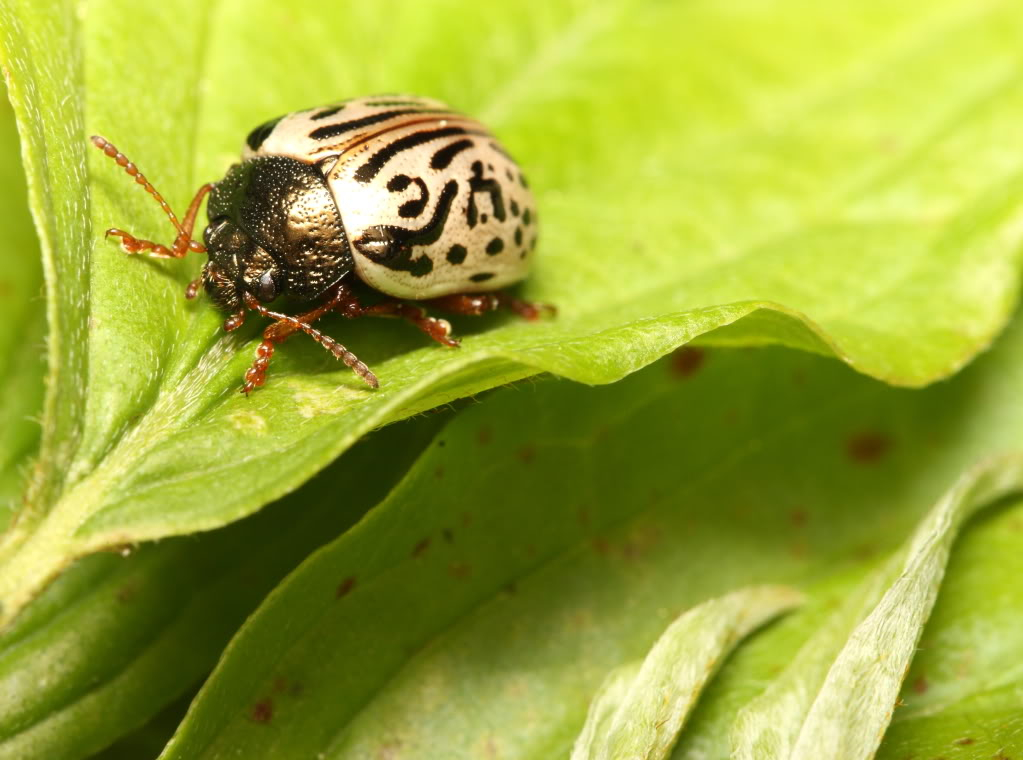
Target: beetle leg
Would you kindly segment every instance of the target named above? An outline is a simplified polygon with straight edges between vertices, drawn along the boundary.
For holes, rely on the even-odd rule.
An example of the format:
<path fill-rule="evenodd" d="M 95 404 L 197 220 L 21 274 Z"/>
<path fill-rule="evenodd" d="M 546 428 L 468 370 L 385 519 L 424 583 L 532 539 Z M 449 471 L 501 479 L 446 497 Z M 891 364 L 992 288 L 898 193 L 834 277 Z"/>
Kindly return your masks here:
<path fill-rule="evenodd" d="M 544 312 L 552 316 L 557 314 L 556 306 L 525 301 L 514 297 L 503 291 L 495 291 L 487 293 L 467 294 L 453 294 L 423 301 L 427 304 L 451 313 L 476 316 L 502 308 L 508 309 L 528 321 L 538 320 Z"/>
<path fill-rule="evenodd" d="M 135 237 L 125 231 L 114 228 L 107 230 L 106 235 L 120 238 L 122 249 L 131 254 L 146 253 L 158 258 L 182 258 L 189 252 L 203 253 L 207 249 L 199 242 L 192 239 L 195 220 L 203 199 L 213 188 L 213 184 L 208 183 L 200 187 L 189 206 L 183 222 L 179 220 L 163 197 L 133 163 L 112 144 L 100 136 L 94 136 L 90 139 L 96 147 L 120 166 L 159 203 L 178 233 L 171 247 Z"/>
<path fill-rule="evenodd" d="M 337 306 L 343 294 L 347 292 L 346 288 L 340 287 L 328 301 L 314 309 L 301 315 L 292 316 L 267 309 L 248 293 L 245 297 L 246 306 L 258 313 L 276 321 L 264 330 L 262 342 L 257 348 L 255 361 L 245 375 L 245 381 L 241 391 L 246 395 L 264 384 L 268 365 L 277 345 L 299 331 L 306 333 L 350 368 L 373 388 L 379 387 L 379 381 L 369 368 L 353 353 L 332 338 L 313 328 L 311 324 Z"/>
<path fill-rule="evenodd" d="M 451 347 L 459 347 L 459 341 L 449 337 L 452 329 L 450 323 L 446 320 L 429 316 L 424 308 L 393 299 L 386 299 L 369 306 L 362 305 L 355 294 L 348 291 L 333 308 L 349 319 L 365 316 L 393 317 L 403 319 L 415 326 L 431 338 L 444 346 Z"/>

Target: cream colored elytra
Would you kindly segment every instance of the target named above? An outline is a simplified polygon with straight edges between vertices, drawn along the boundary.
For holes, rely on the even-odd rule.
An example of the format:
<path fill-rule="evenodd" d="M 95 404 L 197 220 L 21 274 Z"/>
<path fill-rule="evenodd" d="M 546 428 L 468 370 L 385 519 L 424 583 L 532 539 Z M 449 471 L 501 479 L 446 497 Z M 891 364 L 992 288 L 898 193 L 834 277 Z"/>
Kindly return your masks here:
<path fill-rule="evenodd" d="M 439 101 L 402 95 L 359 98 L 334 105 L 292 113 L 252 131 L 242 158 L 279 154 L 318 165 L 327 178 L 351 248 L 357 275 L 374 289 L 401 299 L 426 299 L 449 294 L 491 291 L 514 283 L 526 277 L 538 235 L 535 203 L 518 166 L 481 123 L 453 111 Z"/>

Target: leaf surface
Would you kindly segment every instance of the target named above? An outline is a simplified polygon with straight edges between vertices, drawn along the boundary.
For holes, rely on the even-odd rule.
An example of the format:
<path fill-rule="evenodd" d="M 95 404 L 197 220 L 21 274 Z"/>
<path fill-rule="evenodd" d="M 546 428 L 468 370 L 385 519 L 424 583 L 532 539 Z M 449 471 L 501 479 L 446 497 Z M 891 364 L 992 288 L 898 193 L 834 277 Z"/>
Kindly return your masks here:
<path fill-rule="evenodd" d="M 1011 150 L 1023 96 L 1016 39 L 1022 21 L 1010 2 L 867 3 L 836 11 L 813 2 L 720 4 L 642 1 L 530 3 L 530 13 L 504 5 L 453 2 L 341 4 L 248 2 L 136 4 L 115 0 L 49 6 L 4 0 L 3 56 L 21 129 L 48 280 L 51 372 L 38 486 L 0 558 L 0 595 L 7 620 L 76 556 L 107 547 L 216 527 L 244 516 L 302 483 L 371 428 L 543 370 L 590 384 L 614 381 L 696 337 L 731 344 L 779 343 L 838 356 L 864 373 L 901 385 L 922 385 L 954 372 L 993 339 L 1017 299 L 1023 153 Z M 505 317 L 456 323 L 466 341 L 457 353 L 442 351 L 398 324 L 323 323 L 376 370 L 384 387 L 372 393 L 313 345 L 289 344 L 275 362 L 269 386 L 247 400 L 236 393 L 257 329 L 224 337 L 218 315 L 204 303 L 186 304 L 179 293 L 201 264 L 128 260 L 98 233 L 111 225 L 167 240 L 170 228 L 157 207 L 108 160 L 86 148 L 86 134 L 102 132 L 133 158 L 179 210 L 200 182 L 220 177 L 251 127 L 282 111 L 378 91 L 413 91 L 440 97 L 488 122 L 520 159 L 537 192 L 544 241 L 525 294 L 560 306 L 558 319 L 527 325 Z"/>
<path fill-rule="evenodd" d="M 44 304 L 42 300 L 42 274 L 37 241 L 27 206 L 27 194 L 13 115 L 7 103 L 0 101 L 0 201 L 5 211 L 0 217 L 0 237 L 7 251 L 0 276 L 0 424 L 0 528 L 7 526 L 19 503 L 30 458 L 38 444 L 39 432 L 38 417 L 42 401 Z"/>
<path fill-rule="evenodd" d="M 973 464 L 1020 449 L 1023 322 L 1017 322 L 996 349 L 954 380 L 919 392 L 884 387 L 825 359 L 779 350 L 682 352 L 611 387 L 585 390 L 554 381 L 503 391 L 462 412 L 431 445 L 395 491 L 351 531 L 314 555 L 284 582 L 239 633 L 164 754 L 165 760 L 213 758 L 235 751 L 257 759 L 287 752 L 330 758 L 476 757 L 487 752 L 520 759 L 567 755 L 585 720 L 587 707 L 609 671 L 644 655 L 674 617 L 698 603 L 750 584 L 785 583 L 805 589 L 809 603 L 748 643 L 757 667 L 749 669 L 742 648 L 722 672 L 723 691 L 711 683 L 672 757 L 725 757 L 736 712 L 775 680 L 803 646 L 880 566 Z M 969 585 L 971 616 L 989 637 L 984 649 L 1004 654 L 1020 643 L 1020 626 L 990 627 L 1019 617 L 1019 604 L 1004 610 L 998 600 L 1017 596 L 1009 573 L 994 583 Z M 1019 504 L 997 534 L 999 551 L 1017 560 Z M 931 592 L 903 597 L 905 612 L 926 620 Z M 1004 669 L 995 655 L 980 654 L 974 684 Z M 920 536 L 942 536 L 931 548 L 945 552 L 952 535 L 921 525 Z M 962 656 L 953 640 L 933 655 L 940 664 Z M 895 697 L 869 712 L 887 720 Z M 849 632 L 825 660 L 826 675 Z M 925 630 L 922 641 L 941 641 L 942 632 Z M 279 682 L 296 685 L 293 692 L 274 691 Z M 918 576 L 933 585 L 939 575 L 929 571 Z"/>
<path fill-rule="evenodd" d="M 125 556 L 103 555 L 82 559 L 36 600 L 0 639 L 0 760 L 74 760 L 90 756 L 148 719 L 177 696 L 194 688 L 214 663 L 236 628 L 278 581 L 310 552 L 351 525 L 360 514 L 382 497 L 428 439 L 440 420 L 413 420 L 370 437 L 298 491 L 248 520 L 195 538 L 180 538 L 144 547 Z M 151 758 L 157 754 L 176 724 L 170 723 Z M 375 478 L 362 477 L 371 468 Z"/>

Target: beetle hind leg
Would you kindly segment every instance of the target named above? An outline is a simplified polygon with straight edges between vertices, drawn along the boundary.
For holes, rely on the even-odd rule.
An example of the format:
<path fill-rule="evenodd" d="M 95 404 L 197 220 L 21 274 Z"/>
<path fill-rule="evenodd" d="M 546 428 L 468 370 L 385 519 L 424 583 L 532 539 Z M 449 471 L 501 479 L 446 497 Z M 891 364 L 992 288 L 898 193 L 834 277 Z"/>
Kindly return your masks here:
<path fill-rule="evenodd" d="M 353 318 L 364 316 L 393 317 L 403 319 L 416 327 L 430 338 L 444 346 L 454 348 L 460 345 L 459 341 L 449 336 L 452 330 L 451 324 L 446 320 L 430 316 L 423 307 L 396 300 L 387 299 L 369 306 L 362 306 L 354 296 L 336 308 L 346 317 Z"/>
<path fill-rule="evenodd" d="M 447 312 L 462 315 L 479 316 L 491 311 L 506 309 L 529 321 L 535 321 L 545 314 L 555 316 L 558 310 L 553 305 L 537 303 L 521 300 L 502 291 L 494 291 L 485 293 L 461 294 L 454 294 L 428 300 L 423 302 Z"/>

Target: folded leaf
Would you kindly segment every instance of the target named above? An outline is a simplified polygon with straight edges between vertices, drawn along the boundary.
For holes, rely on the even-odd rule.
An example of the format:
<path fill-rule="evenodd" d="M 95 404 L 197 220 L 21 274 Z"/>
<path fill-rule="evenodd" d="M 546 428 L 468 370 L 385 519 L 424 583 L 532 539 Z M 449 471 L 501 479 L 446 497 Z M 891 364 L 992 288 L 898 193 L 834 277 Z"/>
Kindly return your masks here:
<path fill-rule="evenodd" d="M 681 616 L 668 627 L 642 662 L 623 665 L 611 673 L 592 704 L 586 722 L 573 750 L 572 760 L 661 760 L 668 756 L 699 693 L 731 649 L 744 637 L 773 617 L 798 605 L 802 597 L 796 590 L 783 587 L 754 587 L 704 602 Z"/>
<path fill-rule="evenodd" d="M 949 554 L 962 523 L 979 509 L 1008 494 L 1023 490 L 1023 456 L 1018 455 L 995 460 L 964 475 L 933 509 L 902 552 L 869 577 L 854 594 L 854 603 L 843 606 L 806 644 L 788 668 L 768 688 L 765 694 L 740 712 L 733 737 L 734 756 L 742 760 L 807 759 L 819 756 L 872 759 L 893 714 L 900 688 L 943 579 Z"/>

